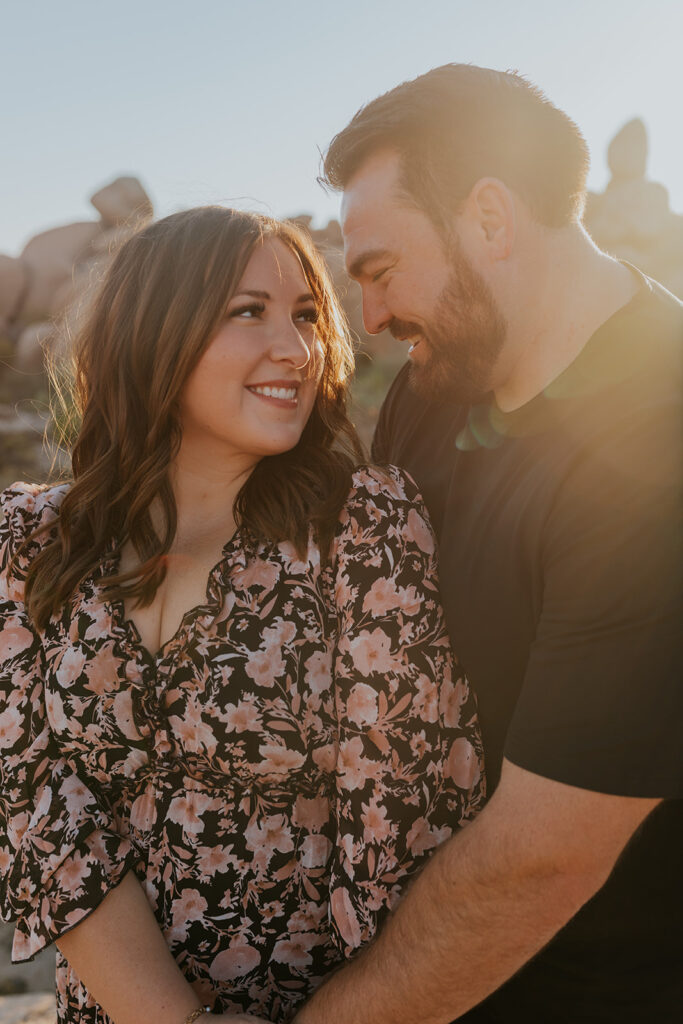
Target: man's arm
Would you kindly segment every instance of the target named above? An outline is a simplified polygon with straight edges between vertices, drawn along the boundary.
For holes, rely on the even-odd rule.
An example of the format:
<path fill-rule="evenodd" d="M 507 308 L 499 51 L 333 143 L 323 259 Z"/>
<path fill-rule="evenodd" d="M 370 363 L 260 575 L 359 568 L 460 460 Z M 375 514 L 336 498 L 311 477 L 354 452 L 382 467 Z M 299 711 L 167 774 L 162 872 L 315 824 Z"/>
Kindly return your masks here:
<path fill-rule="evenodd" d="M 294 1024 L 448 1024 L 487 997 L 537 953 L 605 882 L 622 850 L 658 800 L 604 795 L 545 779 L 505 761 L 501 782 L 490 802 L 475 821 L 437 851 L 410 888 L 375 942 L 355 960 L 332 976 L 297 1015 Z"/>

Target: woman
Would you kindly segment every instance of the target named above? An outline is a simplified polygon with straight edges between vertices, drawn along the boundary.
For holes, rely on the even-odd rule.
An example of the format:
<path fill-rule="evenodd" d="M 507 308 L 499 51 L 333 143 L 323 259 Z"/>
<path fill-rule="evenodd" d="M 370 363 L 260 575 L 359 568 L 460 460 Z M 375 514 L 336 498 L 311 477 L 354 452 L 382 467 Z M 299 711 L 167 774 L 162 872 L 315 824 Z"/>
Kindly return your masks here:
<path fill-rule="evenodd" d="M 323 263 L 297 228 L 251 214 L 207 207 L 171 216 L 144 229 L 122 246 L 76 344 L 76 398 L 83 419 L 73 453 L 73 484 L 46 488 L 17 485 L 3 494 L 0 745 L 5 828 L 0 855 L 2 916 L 18 919 L 13 958 L 23 961 L 56 940 L 59 1021 L 190 1022 L 209 1007 L 225 1021 L 247 1011 L 285 1021 L 326 972 L 368 940 L 410 876 L 434 847 L 473 814 L 482 796 L 479 735 L 467 681 L 454 669 L 437 597 L 433 539 L 414 486 L 397 472 L 355 467 L 361 450 L 344 408 L 353 355 Z"/>

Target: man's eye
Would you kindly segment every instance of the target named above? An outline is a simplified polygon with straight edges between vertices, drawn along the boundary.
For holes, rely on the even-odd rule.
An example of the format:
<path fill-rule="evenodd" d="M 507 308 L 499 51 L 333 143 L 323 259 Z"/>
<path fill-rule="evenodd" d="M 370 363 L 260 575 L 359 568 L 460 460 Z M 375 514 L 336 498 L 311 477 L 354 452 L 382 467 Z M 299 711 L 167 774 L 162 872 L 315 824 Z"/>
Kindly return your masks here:
<path fill-rule="evenodd" d="M 248 318 L 256 317 L 262 314 L 265 310 L 265 305 L 262 303 L 252 303 L 250 304 L 238 307 L 230 311 L 229 318 L 244 316 Z"/>

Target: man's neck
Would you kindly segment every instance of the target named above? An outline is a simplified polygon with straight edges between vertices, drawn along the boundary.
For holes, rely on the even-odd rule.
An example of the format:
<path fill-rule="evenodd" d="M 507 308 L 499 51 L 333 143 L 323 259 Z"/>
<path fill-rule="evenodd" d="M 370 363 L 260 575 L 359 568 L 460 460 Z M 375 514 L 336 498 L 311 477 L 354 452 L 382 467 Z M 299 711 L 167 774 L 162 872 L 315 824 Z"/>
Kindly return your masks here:
<path fill-rule="evenodd" d="M 521 283 L 509 305 L 508 364 L 501 366 L 501 383 L 494 388 L 497 403 L 502 410 L 511 411 L 522 406 L 539 394 L 575 360 L 595 331 L 632 298 L 637 290 L 637 283 L 628 269 L 597 249 L 580 226 L 543 234 L 541 244 L 533 247 L 534 255 L 524 266 Z"/>

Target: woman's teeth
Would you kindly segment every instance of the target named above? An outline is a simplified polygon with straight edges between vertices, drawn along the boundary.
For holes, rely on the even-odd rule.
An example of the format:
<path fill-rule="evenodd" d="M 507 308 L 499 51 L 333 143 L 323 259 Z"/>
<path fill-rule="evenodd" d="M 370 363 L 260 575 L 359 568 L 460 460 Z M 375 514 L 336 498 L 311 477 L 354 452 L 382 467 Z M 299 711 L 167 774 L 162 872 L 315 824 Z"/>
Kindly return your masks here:
<path fill-rule="evenodd" d="M 249 388 L 252 392 L 266 396 L 289 401 L 295 401 L 297 397 L 297 392 L 296 388 L 277 387 L 265 386 L 255 386 Z"/>

